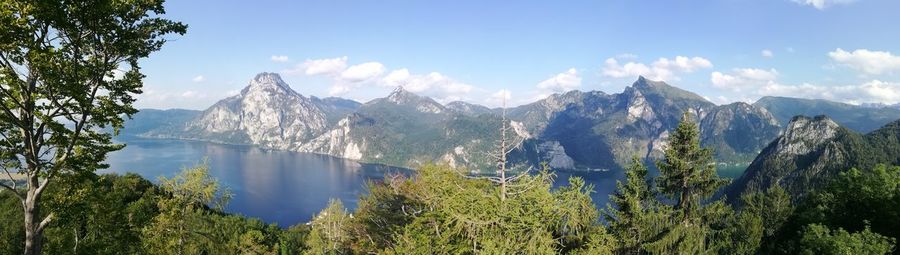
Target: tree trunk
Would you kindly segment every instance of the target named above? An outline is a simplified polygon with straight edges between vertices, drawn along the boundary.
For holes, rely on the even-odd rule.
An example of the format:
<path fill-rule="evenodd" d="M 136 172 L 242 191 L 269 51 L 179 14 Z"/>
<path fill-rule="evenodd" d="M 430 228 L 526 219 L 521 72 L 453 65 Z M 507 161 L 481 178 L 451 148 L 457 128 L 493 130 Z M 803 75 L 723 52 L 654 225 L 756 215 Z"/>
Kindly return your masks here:
<path fill-rule="evenodd" d="M 25 242 L 24 255 L 38 255 L 42 254 L 42 230 L 40 224 L 36 219 L 40 217 L 37 196 L 33 190 L 31 190 L 27 193 L 26 200 L 23 202 L 24 214 Z"/>

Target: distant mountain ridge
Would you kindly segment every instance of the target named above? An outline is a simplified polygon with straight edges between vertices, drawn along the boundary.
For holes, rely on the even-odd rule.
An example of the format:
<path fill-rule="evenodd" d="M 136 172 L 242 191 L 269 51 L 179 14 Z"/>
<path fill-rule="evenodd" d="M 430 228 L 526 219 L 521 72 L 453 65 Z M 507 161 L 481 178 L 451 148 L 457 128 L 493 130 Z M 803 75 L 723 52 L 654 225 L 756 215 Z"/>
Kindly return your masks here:
<path fill-rule="evenodd" d="M 146 124 L 162 118 L 153 110 L 138 115 L 125 126 L 146 127 L 133 130 L 141 136 L 204 140 L 225 143 L 250 144 L 277 149 L 319 153 L 356 160 L 408 167 L 427 162 L 446 162 L 453 165 L 491 172 L 492 164 L 485 156 L 499 137 L 502 110 L 464 102 L 453 102 L 443 105 L 432 99 L 398 88 L 385 97 L 361 103 L 346 99 L 307 97 L 295 92 L 275 73 L 259 73 L 239 94 L 222 100 L 202 112 L 190 114 L 180 114 L 167 124 Z M 580 169 L 618 169 L 635 155 L 651 159 L 659 158 L 667 144 L 668 132 L 676 126 L 685 110 L 691 113 L 701 125 L 703 145 L 715 148 L 719 162 L 734 163 L 749 162 L 771 141 L 778 136 L 782 126 L 775 115 L 759 104 L 736 103 L 718 106 L 693 93 L 662 82 L 640 77 L 621 93 L 609 94 L 599 91 L 573 91 L 552 95 L 533 103 L 506 109 L 509 125 L 515 127 L 515 135 L 521 142 L 512 156 L 516 161 L 532 164 L 548 161 L 553 168 Z M 788 111 L 779 107 L 779 115 Z"/>
<path fill-rule="evenodd" d="M 888 107 L 872 107 L 860 106 L 818 99 L 808 99 L 766 96 L 759 99 L 753 105 L 768 109 L 782 125 L 786 125 L 794 116 L 800 115 L 809 116 L 826 115 L 831 119 L 843 126 L 859 132 L 869 132 L 900 118 L 900 109 Z"/>
<path fill-rule="evenodd" d="M 552 95 L 545 99 L 508 110 L 511 118 L 523 122 L 541 144 L 557 144 L 575 164 L 588 168 L 617 168 L 627 163 L 633 155 L 652 159 L 660 158 L 667 143 L 669 131 L 675 128 L 685 111 L 691 112 L 694 117 L 701 121 L 701 129 L 717 131 L 704 133 L 705 140 L 719 152 L 728 152 L 719 155 L 720 160 L 731 162 L 749 161 L 768 141 L 776 136 L 779 128 L 776 122 L 765 110 L 749 105 L 743 107 L 744 111 L 732 111 L 730 115 L 723 114 L 731 106 L 717 106 L 698 95 L 661 82 L 640 77 L 620 94 L 608 94 L 597 91 L 586 92 L 576 91 Z M 736 139 L 718 140 L 713 139 L 725 135 L 729 135 L 727 127 L 738 125 L 733 122 L 748 123 L 748 119 L 755 120 L 753 125 L 742 127 L 741 131 L 759 138 L 747 140 Z"/>

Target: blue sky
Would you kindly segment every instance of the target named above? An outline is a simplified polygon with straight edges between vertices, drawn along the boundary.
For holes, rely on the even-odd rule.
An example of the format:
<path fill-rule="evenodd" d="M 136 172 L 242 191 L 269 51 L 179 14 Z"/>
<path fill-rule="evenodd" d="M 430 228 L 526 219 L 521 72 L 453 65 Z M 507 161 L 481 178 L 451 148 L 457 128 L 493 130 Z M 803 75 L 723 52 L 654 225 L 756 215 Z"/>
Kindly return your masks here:
<path fill-rule="evenodd" d="M 166 17 L 188 23 L 188 34 L 176 38 L 143 62 L 146 92 L 139 97 L 138 107 L 204 109 L 216 101 L 242 89 L 255 74 L 263 71 L 278 72 L 298 93 L 320 97 L 337 96 L 363 101 L 385 96 L 397 85 L 444 102 L 460 100 L 497 107 L 506 97 L 509 105 L 528 103 L 547 95 L 574 89 L 618 93 L 641 75 L 690 90 L 718 104 L 740 101 L 752 102 L 765 94 L 825 99 L 853 103 L 873 102 L 900 103 L 900 29 L 896 28 L 900 0 L 777 0 L 663 1 L 616 0 L 612 1 L 208 1 L 169 0 Z"/>

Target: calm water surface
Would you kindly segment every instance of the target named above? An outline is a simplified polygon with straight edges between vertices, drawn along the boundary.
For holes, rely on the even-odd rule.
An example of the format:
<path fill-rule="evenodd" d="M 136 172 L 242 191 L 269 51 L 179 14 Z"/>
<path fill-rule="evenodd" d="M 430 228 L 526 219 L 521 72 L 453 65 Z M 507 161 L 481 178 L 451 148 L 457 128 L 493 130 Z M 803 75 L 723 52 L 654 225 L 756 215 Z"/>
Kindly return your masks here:
<path fill-rule="evenodd" d="M 259 218 L 268 223 L 276 223 L 284 227 L 305 222 L 326 206 L 330 198 L 338 198 L 351 210 L 355 208 L 360 195 L 365 193 L 364 183 L 370 179 L 379 180 L 387 173 L 411 173 L 408 169 L 369 164 L 363 164 L 349 160 L 314 154 L 268 150 L 250 146 L 226 145 L 194 141 L 128 138 L 119 141 L 127 144 L 125 149 L 110 154 L 107 160 L 111 167 L 99 173 L 118 173 L 135 172 L 155 182 L 159 176 L 172 177 L 185 167 L 193 166 L 204 159 L 208 160 L 211 174 L 235 195 L 224 210 L 228 212 Z M 622 177 L 617 171 L 601 172 L 580 172 L 558 171 L 555 186 L 567 185 L 569 176 L 578 176 L 595 185 L 594 202 L 604 208 L 609 194 L 615 189 L 615 180 Z"/>

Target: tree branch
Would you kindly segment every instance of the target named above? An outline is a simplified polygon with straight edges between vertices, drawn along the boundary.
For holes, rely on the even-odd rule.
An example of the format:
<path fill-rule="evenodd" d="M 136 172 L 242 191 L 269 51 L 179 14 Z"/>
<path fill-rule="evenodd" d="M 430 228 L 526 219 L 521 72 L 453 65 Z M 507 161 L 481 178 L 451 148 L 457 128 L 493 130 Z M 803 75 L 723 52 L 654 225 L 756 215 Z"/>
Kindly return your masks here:
<path fill-rule="evenodd" d="M 46 216 L 39 224 L 36 232 L 41 233 L 46 226 L 51 222 L 54 215 L 54 213 L 52 212 Z"/>

